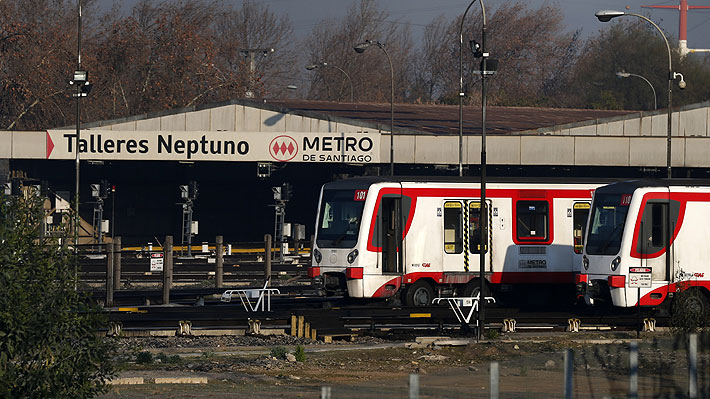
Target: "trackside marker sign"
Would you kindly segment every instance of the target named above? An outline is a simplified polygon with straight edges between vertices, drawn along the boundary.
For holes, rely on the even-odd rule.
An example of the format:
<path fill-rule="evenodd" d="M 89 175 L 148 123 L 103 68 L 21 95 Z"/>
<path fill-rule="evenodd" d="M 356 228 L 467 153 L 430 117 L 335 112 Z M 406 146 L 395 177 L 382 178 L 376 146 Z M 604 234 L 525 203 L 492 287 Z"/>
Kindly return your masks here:
<path fill-rule="evenodd" d="M 186 161 L 260 161 L 283 162 L 345 163 L 379 163 L 380 143 L 380 133 L 313 133 L 215 132 L 116 131 L 104 130 L 83 130 L 78 144 L 81 159 L 90 160 L 163 160 Z M 76 132 L 72 130 L 48 130 L 46 136 L 46 159 L 74 159 L 76 152 Z"/>

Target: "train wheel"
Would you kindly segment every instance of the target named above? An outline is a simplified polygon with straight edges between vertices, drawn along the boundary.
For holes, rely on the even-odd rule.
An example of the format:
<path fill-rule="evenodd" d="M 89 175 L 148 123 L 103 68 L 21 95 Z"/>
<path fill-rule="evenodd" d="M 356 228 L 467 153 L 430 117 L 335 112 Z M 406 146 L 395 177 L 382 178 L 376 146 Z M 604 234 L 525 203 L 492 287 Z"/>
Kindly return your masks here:
<path fill-rule="evenodd" d="M 676 295 L 671 306 L 671 311 L 672 323 L 679 327 L 702 327 L 707 324 L 710 308 L 710 304 L 707 297 L 703 291 L 699 289 L 689 289 Z"/>
<path fill-rule="evenodd" d="M 430 305 L 434 297 L 433 289 L 429 283 L 423 280 L 418 280 L 411 286 L 407 290 L 405 299 L 406 305 L 411 306 L 425 306 Z"/>
<path fill-rule="evenodd" d="M 475 297 L 479 295 L 480 289 L 480 279 L 473 279 L 464 287 L 462 295 L 464 297 Z M 484 283 L 484 296 L 490 296 L 490 290 L 487 284 Z"/>

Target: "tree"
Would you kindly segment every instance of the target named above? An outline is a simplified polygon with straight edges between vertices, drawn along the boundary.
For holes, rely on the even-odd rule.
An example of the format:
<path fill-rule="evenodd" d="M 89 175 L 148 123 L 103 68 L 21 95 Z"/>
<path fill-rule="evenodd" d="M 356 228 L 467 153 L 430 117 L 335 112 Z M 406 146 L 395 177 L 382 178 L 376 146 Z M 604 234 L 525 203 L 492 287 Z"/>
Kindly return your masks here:
<path fill-rule="evenodd" d="M 361 54 L 356 54 L 353 49 L 356 44 L 365 40 L 379 41 L 384 44 L 393 64 L 394 75 L 395 101 L 402 101 L 408 97 L 408 89 L 410 85 L 410 70 L 412 51 L 412 44 L 408 28 L 388 20 L 389 16 L 385 11 L 381 11 L 374 0 L 361 0 L 352 6 L 341 22 L 335 23 L 331 20 L 321 22 L 306 40 L 304 52 L 310 57 L 309 64 L 315 62 L 325 62 L 345 70 L 353 81 L 355 101 L 364 101 L 389 102 L 391 97 L 391 78 L 390 67 L 385 55 L 378 48 L 374 47 Z M 349 98 L 350 86 L 344 75 L 335 68 L 318 68 L 313 75 L 308 97 L 313 99 L 332 100 Z"/>
<path fill-rule="evenodd" d="M 256 2 L 247 0 L 242 3 L 242 7 L 238 9 L 227 9 L 218 14 L 215 21 L 215 43 L 217 50 L 217 60 L 222 70 L 232 71 L 238 75 L 241 86 L 251 90 L 258 97 L 283 95 L 290 78 L 294 73 L 297 48 L 293 45 L 291 24 L 286 17 L 279 18 L 267 7 Z M 272 48 L 274 52 L 264 51 L 249 52 L 244 50 L 267 49 Z M 244 93 L 233 93 L 241 96 Z"/>
<path fill-rule="evenodd" d="M 623 71 L 639 75 L 649 80 L 656 90 L 659 109 L 667 107 L 668 67 L 668 49 L 663 39 L 653 26 L 640 19 L 620 19 L 601 29 L 598 34 L 588 39 L 574 67 L 566 92 L 570 93 L 566 100 L 567 104 L 574 107 L 610 109 L 653 109 L 652 92 L 646 83 L 637 78 L 627 79 L 617 79 L 616 72 Z M 678 106 L 707 100 L 707 94 L 710 90 L 710 58 L 696 55 L 690 55 L 681 59 L 676 49 L 671 47 L 673 71 L 682 73 L 688 85 L 686 90 L 679 90 L 677 85 L 673 85 L 673 106 Z M 674 43 L 673 37 L 669 37 L 669 43 Z"/>
<path fill-rule="evenodd" d="M 106 390 L 105 381 L 116 372 L 112 363 L 113 343 L 98 336 L 97 331 L 105 322 L 100 310 L 75 290 L 74 257 L 54 239 L 40 240 L 40 222 L 43 218 L 42 202 L 35 192 L 26 196 L 0 197 L 0 314 L 0 391 L 3 397 L 56 398 L 60 397 L 73 398 L 91 397 Z"/>
<path fill-rule="evenodd" d="M 491 57 L 499 60 L 498 73 L 488 80 L 488 103 L 492 105 L 558 105 L 558 95 L 569 68 L 575 59 L 579 32 L 565 32 L 561 10 L 546 3 L 536 9 L 529 9 L 524 2 L 505 2 L 493 11 L 487 10 L 487 36 L 486 49 Z M 417 76 L 430 77 L 432 81 L 420 80 L 418 87 L 427 86 L 431 94 L 430 102 L 458 103 L 459 86 L 459 32 L 462 20 L 458 17 L 451 21 L 439 19 L 428 25 L 425 31 L 425 45 L 418 55 Z M 463 77 L 468 103 L 480 103 L 480 93 L 473 88 L 480 84 L 480 74 L 476 73 L 479 68 L 480 59 L 474 58 L 469 46 L 470 39 L 481 43 L 482 17 L 480 8 L 472 7 L 464 22 Z"/>

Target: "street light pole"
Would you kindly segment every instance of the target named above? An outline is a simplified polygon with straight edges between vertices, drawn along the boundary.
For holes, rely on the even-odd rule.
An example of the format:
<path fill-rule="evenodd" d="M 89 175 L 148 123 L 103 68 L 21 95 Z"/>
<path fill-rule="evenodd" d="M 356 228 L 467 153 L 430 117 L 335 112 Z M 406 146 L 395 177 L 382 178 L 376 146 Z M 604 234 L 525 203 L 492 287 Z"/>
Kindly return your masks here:
<path fill-rule="evenodd" d="M 667 94 L 668 98 L 667 121 L 667 178 L 672 179 L 671 164 L 672 114 L 672 85 L 677 75 L 680 75 L 681 79 L 679 83 L 680 87 L 684 89 L 685 85 L 682 75 L 674 73 L 672 67 L 671 49 L 667 38 L 658 25 L 648 18 L 642 15 L 620 11 L 608 10 L 601 10 L 594 15 L 602 22 L 607 22 L 614 18 L 622 16 L 634 16 L 642 19 L 654 26 L 664 40 L 667 49 L 668 59 L 668 85 Z"/>
<path fill-rule="evenodd" d="M 482 32 L 480 54 L 482 58 L 480 71 L 481 75 L 482 117 L 481 145 L 480 208 L 480 234 L 479 263 L 479 295 L 477 319 L 477 341 L 481 339 L 485 321 L 485 289 L 486 285 L 485 272 L 485 263 L 487 248 L 488 224 L 486 200 L 486 120 L 487 88 L 486 84 L 487 66 L 487 59 L 489 55 L 486 51 L 486 39 L 487 31 L 485 6 L 483 0 L 479 0 L 482 16 Z M 461 17 L 459 36 L 460 41 L 459 62 L 460 71 L 459 82 L 459 176 L 462 176 L 463 120 L 463 98 L 465 94 L 463 90 L 463 30 L 465 15 L 476 0 L 472 0 Z"/>
<path fill-rule="evenodd" d="M 81 84 L 76 84 L 76 127 L 75 150 L 75 213 L 74 224 L 75 222 L 74 240 L 75 252 L 78 253 L 79 229 L 80 219 L 79 212 L 80 174 L 80 110 Z M 81 0 L 78 0 L 78 20 L 77 43 L 77 71 L 81 71 L 81 30 L 82 4 Z"/>
<path fill-rule="evenodd" d="M 483 19 L 481 48 L 482 56 L 481 66 L 482 110 L 481 158 L 481 215 L 480 219 L 481 225 L 481 235 L 480 239 L 481 247 L 479 251 L 480 276 L 479 303 L 478 322 L 477 337 L 480 342 L 485 324 L 485 306 L 486 302 L 485 295 L 485 263 L 487 248 L 487 238 L 488 216 L 486 200 L 486 167 L 487 163 L 486 154 L 486 116 L 487 94 L 486 89 L 487 59 L 488 55 L 486 52 L 486 15 L 483 0 L 478 0 L 481 6 Z"/>
<path fill-rule="evenodd" d="M 345 70 L 335 65 L 331 65 L 325 62 L 317 62 L 311 65 L 305 66 L 305 69 L 309 70 L 313 70 L 318 68 L 330 66 L 338 70 L 344 74 L 349 82 L 350 88 L 350 101 L 354 103 L 354 93 L 352 80 Z"/>
<path fill-rule="evenodd" d="M 672 84 L 676 76 L 680 76 L 679 86 L 681 89 L 685 88 L 686 84 L 681 73 L 674 73 L 672 67 L 672 61 L 670 45 L 665 35 L 658 25 L 648 18 L 642 15 L 610 10 L 601 10 L 594 15 L 602 22 L 607 22 L 616 17 L 627 15 L 640 18 L 648 22 L 656 28 L 663 38 L 666 45 L 668 56 L 668 99 L 667 122 L 667 176 L 669 185 L 672 178 L 671 162 L 672 114 Z M 666 254 L 665 252 L 665 265 L 666 271 L 671 271 L 671 226 L 672 218 L 671 220 L 670 201 L 666 212 L 665 241 Z M 669 202 L 670 200 L 670 191 L 669 193 Z"/>
<path fill-rule="evenodd" d="M 465 18 L 469 10 L 476 0 L 473 0 L 468 6 L 461 17 L 459 33 L 460 44 L 459 49 L 459 125 L 459 176 L 463 176 L 462 160 L 463 154 L 463 99 L 465 95 L 463 85 L 463 29 Z"/>
<path fill-rule="evenodd" d="M 637 77 L 645 81 L 651 88 L 653 93 L 654 105 L 654 110 L 658 109 L 657 108 L 657 98 L 655 89 L 649 80 L 642 76 L 637 74 L 634 74 L 621 71 L 623 72 L 616 72 L 616 76 L 619 78 Z"/>
<path fill-rule="evenodd" d="M 385 54 L 389 63 L 391 75 L 391 89 L 390 112 L 390 172 L 390 176 L 394 176 L 394 164 L 393 160 L 394 156 L 394 145 L 393 141 L 394 131 L 393 133 L 394 125 L 394 80 L 393 65 L 390 56 L 385 48 L 384 44 L 378 41 L 374 42 L 371 40 L 365 40 L 365 41 L 356 45 L 353 49 L 358 53 L 362 53 L 370 46 L 374 44 L 382 50 Z"/>

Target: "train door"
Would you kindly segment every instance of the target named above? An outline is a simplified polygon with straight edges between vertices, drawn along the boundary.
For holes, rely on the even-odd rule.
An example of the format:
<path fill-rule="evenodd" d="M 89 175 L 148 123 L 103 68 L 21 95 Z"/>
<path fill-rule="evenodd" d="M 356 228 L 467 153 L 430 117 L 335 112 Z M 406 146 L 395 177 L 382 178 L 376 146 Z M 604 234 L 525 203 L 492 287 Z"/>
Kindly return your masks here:
<path fill-rule="evenodd" d="M 673 251 L 666 251 L 671 233 L 675 228 L 679 212 L 679 202 L 666 199 L 649 199 L 644 203 L 640 213 L 641 217 L 639 225 L 636 250 L 640 255 L 640 265 L 652 268 L 652 280 L 657 281 L 672 281 L 673 270 L 667 266 L 673 263 L 672 255 Z M 665 259 L 670 254 L 671 259 Z"/>
<path fill-rule="evenodd" d="M 443 261 L 443 270 L 449 272 L 477 272 L 480 268 L 480 250 L 486 251 L 490 241 L 491 233 L 490 222 L 488 225 L 486 242 L 481 246 L 481 210 L 480 201 L 446 200 L 443 205 L 444 254 Z M 491 203 L 487 201 L 489 211 Z"/>
<path fill-rule="evenodd" d="M 591 207 L 591 202 L 574 202 L 572 210 L 572 217 L 573 251 L 572 270 L 576 270 L 576 265 L 581 265 L 582 262 L 583 246 L 586 230 L 586 226 Z"/>
<path fill-rule="evenodd" d="M 404 262 L 404 244 L 403 233 L 408 211 L 408 205 L 409 201 L 403 201 L 402 195 L 398 194 L 384 194 L 381 199 L 377 216 L 375 229 L 376 239 L 381 245 L 381 250 L 378 255 L 378 263 L 380 266 L 383 274 L 402 274 Z"/>

